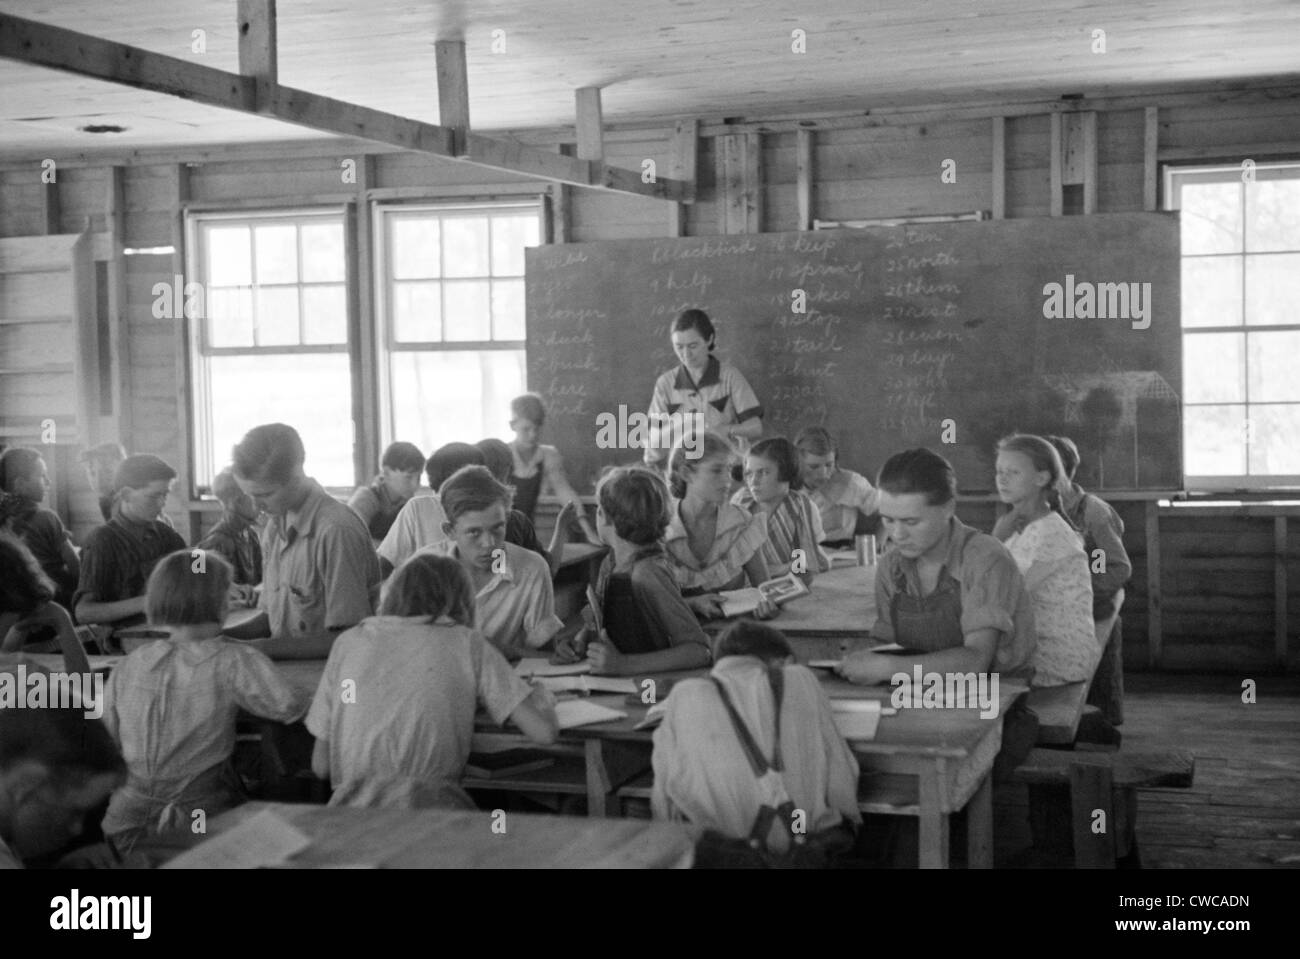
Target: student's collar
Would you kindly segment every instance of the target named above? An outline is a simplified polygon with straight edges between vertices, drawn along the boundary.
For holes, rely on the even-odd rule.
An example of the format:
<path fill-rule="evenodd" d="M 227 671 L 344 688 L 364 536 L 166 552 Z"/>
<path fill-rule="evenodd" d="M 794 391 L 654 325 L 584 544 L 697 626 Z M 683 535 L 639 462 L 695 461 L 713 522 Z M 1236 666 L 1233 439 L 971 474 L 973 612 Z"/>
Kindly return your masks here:
<path fill-rule="evenodd" d="M 486 588 L 491 588 L 501 581 L 513 584 L 514 557 L 511 551 L 520 548 L 506 541 L 502 547 L 505 559 L 503 567 L 500 571 L 492 571 L 492 577 Z M 445 554 L 461 562 L 458 544 L 451 542 Z"/>
<path fill-rule="evenodd" d="M 304 477 L 308 492 L 296 509 L 291 510 L 280 518 L 285 535 L 293 528 L 299 537 L 309 535 L 313 532 L 322 505 L 327 495 L 322 488 L 313 478 Z"/>
<path fill-rule="evenodd" d="M 675 384 L 676 388 L 681 390 L 696 391 L 707 386 L 720 384 L 720 363 L 714 355 L 710 354 L 703 372 L 698 381 L 693 381 L 685 364 L 681 364 L 678 368 Z"/>
<path fill-rule="evenodd" d="M 960 579 L 962 564 L 962 556 L 966 542 L 972 530 L 962 523 L 955 515 L 950 518 L 945 534 L 948 538 L 948 546 L 939 575 L 940 581 L 945 577 Z M 913 576 L 917 576 L 917 560 L 900 557 L 897 572 L 898 577 L 906 577 L 909 573 Z"/>

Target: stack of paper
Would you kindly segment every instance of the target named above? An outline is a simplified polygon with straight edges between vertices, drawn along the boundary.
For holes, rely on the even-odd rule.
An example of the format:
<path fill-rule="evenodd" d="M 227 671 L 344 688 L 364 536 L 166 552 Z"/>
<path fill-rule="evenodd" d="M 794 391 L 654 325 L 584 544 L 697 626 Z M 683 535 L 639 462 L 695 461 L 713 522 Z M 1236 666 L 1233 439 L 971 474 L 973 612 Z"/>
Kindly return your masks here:
<path fill-rule="evenodd" d="M 845 739 L 870 741 L 875 737 L 881 714 L 882 702 L 872 699 L 863 699 L 841 700 L 830 700 L 833 719 L 838 730 Z"/>
<path fill-rule="evenodd" d="M 555 708 L 560 730 L 613 721 L 626 718 L 628 713 L 602 706 L 583 699 L 560 701 Z"/>

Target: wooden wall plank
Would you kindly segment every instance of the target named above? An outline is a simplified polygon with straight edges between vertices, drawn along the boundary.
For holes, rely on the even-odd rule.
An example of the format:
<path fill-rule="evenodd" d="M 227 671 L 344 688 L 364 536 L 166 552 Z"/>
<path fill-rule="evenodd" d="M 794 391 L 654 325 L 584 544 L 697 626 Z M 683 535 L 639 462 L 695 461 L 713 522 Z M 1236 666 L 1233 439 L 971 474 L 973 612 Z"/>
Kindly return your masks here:
<path fill-rule="evenodd" d="M 439 40 L 434 43 L 440 125 L 454 130 L 459 141 L 470 128 L 469 98 L 465 44 L 463 40 Z M 452 152 L 461 155 L 460 143 L 456 142 Z"/>
<path fill-rule="evenodd" d="M 1083 214 L 1088 215 L 1098 212 L 1097 204 L 1098 192 L 1098 158 L 1097 113 L 1093 110 L 1082 115 L 1082 143 L 1083 155 L 1082 159 L 1083 171 Z"/>
<path fill-rule="evenodd" d="M 1004 219 L 1006 214 L 1006 119 L 1000 116 L 992 118 L 992 169 L 991 173 L 992 215 L 994 219 Z"/>
<path fill-rule="evenodd" d="M 1062 216 L 1064 211 L 1063 177 L 1063 122 L 1060 114 L 1054 112 L 1051 116 L 1050 151 L 1050 203 L 1051 215 L 1055 217 Z"/>
<path fill-rule="evenodd" d="M 814 193 L 815 189 L 815 170 L 814 165 L 815 135 L 813 131 L 806 129 L 799 129 L 797 135 L 796 187 L 797 193 L 797 229 L 803 231 L 812 230 L 815 215 Z"/>
<path fill-rule="evenodd" d="M 1147 107 L 1144 111 L 1143 193 L 1143 210 L 1155 211 L 1157 207 L 1159 168 L 1158 163 L 1159 137 L 1159 109 L 1155 107 Z"/>
<path fill-rule="evenodd" d="M 1288 519 L 1285 515 L 1274 518 L 1274 588 L 1275 594 L 1274 617 L 1274 652 L 1276 663 L 1284 668 L 1287 663 L 1288 607 L 1287 567 Z"/>

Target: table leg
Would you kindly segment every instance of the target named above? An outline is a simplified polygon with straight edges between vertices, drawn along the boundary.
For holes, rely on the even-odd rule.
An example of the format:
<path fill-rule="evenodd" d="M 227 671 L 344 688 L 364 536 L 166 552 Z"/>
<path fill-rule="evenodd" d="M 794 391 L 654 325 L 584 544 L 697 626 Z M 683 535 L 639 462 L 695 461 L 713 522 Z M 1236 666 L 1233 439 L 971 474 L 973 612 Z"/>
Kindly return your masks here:
<path fill-rule="evenodd" d="M 602 746 L 602 740 L 588 737 L 585 741 L 585 752 L 588 812 L 589 817 L 603 817 L 607 816 L 606 799 L 612 789 Z"/>
<path fill-rule="evenodd" d="M 992 775 L 989 773 L 984 776 L 982 783 L 972 795 L 966 806 L 967 840 L 967 869 L 988 869 L 993 867 L 992 786 Z"/>
<path fill-rule="evenodd" d="M 919 819 L 919 867 L 923 869 L 938 868 L 949 868 L 949 822 L 947 814 L 942 811 L 940 795 L 939 769 L 931 765 L 919 774 L 919 796 L 921 812 Z"/>

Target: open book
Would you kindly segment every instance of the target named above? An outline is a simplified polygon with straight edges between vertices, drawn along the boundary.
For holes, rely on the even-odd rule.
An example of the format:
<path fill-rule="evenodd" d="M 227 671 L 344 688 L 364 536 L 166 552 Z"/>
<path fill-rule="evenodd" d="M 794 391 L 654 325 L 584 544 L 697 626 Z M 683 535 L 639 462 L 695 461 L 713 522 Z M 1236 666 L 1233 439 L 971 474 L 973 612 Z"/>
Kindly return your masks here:
<path fill-rule="evenodd" d="M 802 580 L 791 571 L 783 576 L 766 581 L 758 586 L 739 590 L 724 591 L 719 594 L 723 600 L 723 613 L 726 618 L 753 612 L 764 598 L 778 605 L 796 597 L 811 592 Z"/>
<path fill-rule="evenodd" d="M 626 678 L 587 675 L 563 676 L 539 676 L 537 681 L 553 693 L 564 692 L 574 692 L 588 695 L 597 694 L 636 694 L 638 690 L 634 679 Z"/>

